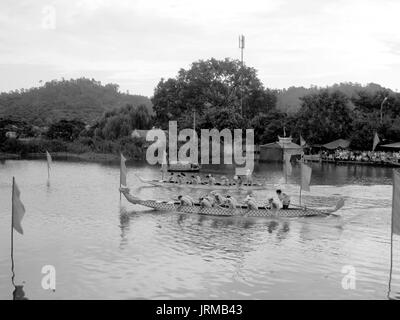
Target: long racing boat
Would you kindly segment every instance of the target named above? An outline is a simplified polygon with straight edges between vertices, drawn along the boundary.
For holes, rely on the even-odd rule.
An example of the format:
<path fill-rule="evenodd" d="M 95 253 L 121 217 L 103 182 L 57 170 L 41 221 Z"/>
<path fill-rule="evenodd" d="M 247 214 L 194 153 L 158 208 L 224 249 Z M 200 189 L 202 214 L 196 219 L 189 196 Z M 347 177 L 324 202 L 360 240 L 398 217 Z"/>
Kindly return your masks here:
<path fill-rule="evenodd" d="M 259 208 L 250 210 L 246 205 L 241 205 L 236 208 L 230 208 L 222 206 L 210 207 L 203 207 L 198 203 L 196 203 L 192 206 L 182 205 L 176 201 L 168 201 L 146 200 L 141 199 L 130 194 L 128 188 L 120 188 L 120 191 L 130 203 L 140 205 L 162 211 L 179 212 L 191 214 L 218 216 L 266 217 L 295 217 L 318 216 L 327 216 L 332 215 L 337 216 L 334 212 L 338 211 L 344 204 L 344 200 L 340 199 L 334 208 L 325 210 L 306 207 L 274 210 L 268 209 L 264 207 L 257 207 Z"/>
<path fill-rule="evenodd" d="M 244 184 L 240 185 L 236 184 L 225 185 L 221 184 L 213 184 L 215 185 L 203 184 L 181 183 L 170 182 L 163 180 L 152 180 L 143 178 L 138 175 L 136 175 L 141 182 L 151 185 L 160 187 L 187 188 L 197 189 L 220 190 L 265 190 L 265 184 L 260 184 L 254 183 L 250 185 L 248 184 Z"/>

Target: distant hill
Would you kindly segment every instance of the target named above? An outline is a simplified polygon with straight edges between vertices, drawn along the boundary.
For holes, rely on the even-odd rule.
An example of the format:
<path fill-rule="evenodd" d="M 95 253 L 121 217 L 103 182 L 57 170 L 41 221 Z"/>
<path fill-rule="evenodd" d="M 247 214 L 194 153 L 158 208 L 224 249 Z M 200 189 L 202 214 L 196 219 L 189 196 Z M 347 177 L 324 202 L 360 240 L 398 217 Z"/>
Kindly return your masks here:
<path fill-rule="evenodd" d="M 92 123 L 106 111 L 121 107 L 130 104 L 135 107 L 142 104 L 146 105 L 152 115 L 152 105 L 150 99 L 144 96 L 126 94 L 118 91 L 119 87 L 115 84 L 108 84 L 104 85 L 93 79 L 81 78 L 76 79 L 46 82 L 43 86 L 26 90 L 23 89 L 0 94 L 0 117 L 5 117 L 17 120 L 24 120 L 36 125 L 45 125 L 61 119 L 80 119 L 88 123 Z"/>
<path fill-rule="evenodd" d="M 286 89 L 277 90 L 277 109 L 281 111 L 289 113 L 293 113 L 297 112 L 300 108 L 301 103 L 300 98 L 305 95 L 315 93 L 322 89 L 334 90 L 338 90 L 344 93 L 350 99 L 359 97 L 357 92 L 364 91 L 370 94 L 374 94 L 379 91 L 387 91 L 392 92 L 392 90 L 385 88 L 378 84 L 371 83 L 363 87 L 361 84 L 348 82 L 350 83 L 342 83 L 331 85 L 333 86 L 323 87 L 325 88 L 313 86 L 309 88 L 299 87 L 290 87 Z"/>

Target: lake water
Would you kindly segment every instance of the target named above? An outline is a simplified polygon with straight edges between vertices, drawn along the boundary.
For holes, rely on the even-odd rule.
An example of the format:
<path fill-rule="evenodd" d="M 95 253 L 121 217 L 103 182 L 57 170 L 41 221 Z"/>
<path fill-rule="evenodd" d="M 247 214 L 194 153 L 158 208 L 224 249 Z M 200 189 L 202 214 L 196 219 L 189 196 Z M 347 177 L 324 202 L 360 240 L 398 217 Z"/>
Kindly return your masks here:
<path fill-rule="evenodd" d="M 360 299 L 387 299 L 390 261 L 390 230 L 392 185 L 392 169 L 363 166 L 336 166 L 332 164 L 312 164 L 313 170 L 311 192 L 303 192 L 303 201 L 309 206 L 324 207 L 333 206 L 340 196 L 345 198 L 345 207 L 339 211 L 342 217 L 274 219 L 260 218 L 227 218 L 155 212 L 129 203 L 124 199 L 120 202 L 118 165 L 54 161 L 50 183 L 47 187 L 47 166 L 45 160 L 29 161 L 6 161 L 0 163 L 0 299 L 12 299 L 10 246 L 11 192 L 12 176 L 16 177 L 27 212 L 23 221 L 24 235 L 14 234 L 15 283 L 22 286 L 28 299 Z M 299 170 L 295 165 L 286 185 L 282 179 L 282 173 L 280 164 L 264 164 L 256 167 L 255 176 L 260 179 L 267 179 L 270 184 L 267 190 L 254 192 L 257 199 L 264 200 L 274 193 L 274 188 L 280 187 L 293 196 L 293 202 L 297 202 Z M 159 169 L 142 163 L 128 163 L 128 182 L 132 193 L 144 198 L 170 199 L 178 194 L 177 190 L 148 187 L 141 184 L 135 176 L 135 172 L 147 178 L 160 178 Z M 395 236 L 392 297 L 400 296 L 400 246 Z M 41 268 L 46 265 L 53 265 L 56 271 L 56 290 L 43 290 Z M 209 167 L 214 174 L 234 174 L 231 167 Z M 355 288 L 342 285 L 344 277 L 355 272 Z M 194 197 L 204 192 L 185 190 Z M 234 195 L 242 200 L 247 194 L 239 193 Z"/>

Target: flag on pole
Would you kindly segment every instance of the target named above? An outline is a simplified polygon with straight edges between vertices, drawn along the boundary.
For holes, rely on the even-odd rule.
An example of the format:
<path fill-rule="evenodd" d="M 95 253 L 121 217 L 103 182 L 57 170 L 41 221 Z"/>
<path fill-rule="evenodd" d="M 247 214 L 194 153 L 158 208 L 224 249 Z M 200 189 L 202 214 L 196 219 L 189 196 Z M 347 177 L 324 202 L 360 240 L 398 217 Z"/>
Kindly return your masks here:
<path fill-rule="evenodd" d="M 306 142 L 303 138 L 301 134 L 300 136 L 300 146 L 302 146 L 302 147 L 306 145 Z"/>
<path fill-rule="evenodd" d="M 14 178 L 13 177 L 12 204 L 12 220 L 13 228 L 18 232 L 23 235 L 23 229 L 21 223 L 25 213 L 25 208 L 20 198 L 20 191 L 16 183 Z"/>
<path fill-rule="evenodd" d="M 310 184 L 311 178 L 312 168 L 307 165 L 303 163 L 301 163 L 301 189 L 305 191 L 310 191 Z"/>
<path fill-rule="evenodd" d="M 373 152 L 378 144 L 379 144 L 380 140 L 378 135 L 376 131 L 374 137 L 373 142 L 373 146 L 372 150 Z"/>
<path fill-rule="evenodd" d="M 47 150 L 46 152 L 47 162 L 48 168 L 49 170 L 52 164 L 52 158 L 49 152 Z"/>
<path fill-rule="evenodd" d="M 120 185 L 123 186 L 127 186 L 127 169 L 125 164 L 126 160 L 126 159 L 121 152 L 121 156 L 120 173 Z"/>
<path fill-rule="evenodd" d="M 393 170 L 393 190 L 392 211 L 392 232 L 395 234 L 400 235 L 400 172 L 395 170 Z"/>
<path fill-rule="evenodd" d="M 286 175 L 291 175 L 292 173 L 292 168 L 290 160 L 291 158 L 291 154 L 287 152 L 284 152 L 284 159 L 285 165 Z"/>

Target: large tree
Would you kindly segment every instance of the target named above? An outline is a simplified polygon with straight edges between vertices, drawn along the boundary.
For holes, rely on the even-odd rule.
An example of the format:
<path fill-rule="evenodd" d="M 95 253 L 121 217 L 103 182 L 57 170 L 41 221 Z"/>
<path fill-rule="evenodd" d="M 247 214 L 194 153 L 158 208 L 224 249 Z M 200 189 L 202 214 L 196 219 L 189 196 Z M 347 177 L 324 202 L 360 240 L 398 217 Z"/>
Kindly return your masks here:
<path fill-rule="evenodd" d="M 276 101 L 275 91 L 265 90 L 261 82 L 258 78 L 254 68 L 241 65 L 240 61 L 231 59 L 219 60 L 213 58 L 194 62 L 188 70 L 181 69 L 176 77 L 165 80 L 161 79 L 156 88 L 152 100 L 155 113 L 159 125 L 165 128 L 169 120 L 177 120 L 180 127 L 186 127 L 194 111 L 200 119 L 215 109 L 220 109 L 229 112 L 243 114 L 243 119 L 248 120 L 260 112 L 267 112 L 275 107 Z M 245 126 L 245 120 L 241 126 Z"/>
<path fill-rule="evenodd" d="M 349 106 L 349 100 L 342 92 L 338 91 L 331 92 L 325 89 L 317 93 L 308 95 L 301 98 L 302 103 L 301 108 L 297 116 L 298 119 L 294 129 L 297 132 L 301 133 L 304 138 L 310 143 L 325 143 L 340 138 L 348 138 L 351 130 L 351 125 L 352 121 Z"/>

